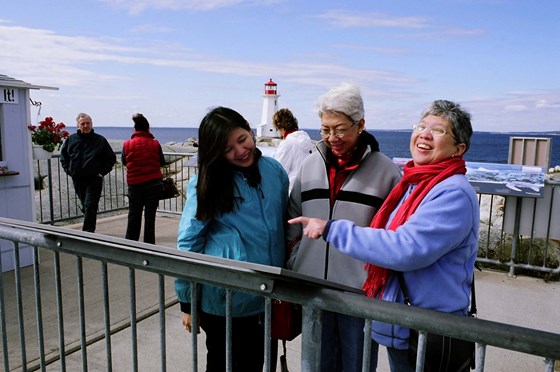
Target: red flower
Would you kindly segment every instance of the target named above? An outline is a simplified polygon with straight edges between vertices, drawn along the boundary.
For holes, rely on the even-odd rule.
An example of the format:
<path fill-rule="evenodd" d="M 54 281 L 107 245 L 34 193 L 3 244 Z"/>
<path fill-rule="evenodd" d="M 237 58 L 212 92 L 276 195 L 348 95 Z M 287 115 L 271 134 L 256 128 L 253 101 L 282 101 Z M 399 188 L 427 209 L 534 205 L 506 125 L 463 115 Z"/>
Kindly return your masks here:
<path fill-rule="evenodd" d="M 42 121 L 40 121 L 39 126 L 29 124 L 28 128 L 31 132 L 32 143 L 36 145 L 40 145 L 47 151 L 51 152 L 57 149 L 59 149 L 65 139 L 70 135 L 64 128 L 66 127 L 64 123 L 56 123 L 52 117 L 47 117 Z"/>

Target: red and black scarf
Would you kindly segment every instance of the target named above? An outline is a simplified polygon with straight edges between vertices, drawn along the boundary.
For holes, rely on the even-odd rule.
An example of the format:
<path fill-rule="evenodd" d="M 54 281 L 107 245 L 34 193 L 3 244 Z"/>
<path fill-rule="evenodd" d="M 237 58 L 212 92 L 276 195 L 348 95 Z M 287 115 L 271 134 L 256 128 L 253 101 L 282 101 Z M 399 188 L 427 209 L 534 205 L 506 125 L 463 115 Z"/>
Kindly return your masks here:
<path fill-rule="evenodd" d="M 465 161 L 460 157 L 451 158 L 436 164 L 425 165 L 421 166 L 414 166 L 413 161 L 409 161 L 405 166 L 404 171 L 404 176 L 391 192 L 371 222 L 370 227 L 375 228 L 385 228 L 391 214 L 411 184 L 418 184 L 411 194 L 398 209 L 387 230 L 396 230 L 399 226 L 403 225 L 416 210 L 426 195 L 435 185 L 453 175 L 466 173 Z M 362 288 L 368 297 L 377 297 L 382 298 L 385 286 L 391 270 L 366 263 L 365 268 L 368 272 L 367 278 Z"/>

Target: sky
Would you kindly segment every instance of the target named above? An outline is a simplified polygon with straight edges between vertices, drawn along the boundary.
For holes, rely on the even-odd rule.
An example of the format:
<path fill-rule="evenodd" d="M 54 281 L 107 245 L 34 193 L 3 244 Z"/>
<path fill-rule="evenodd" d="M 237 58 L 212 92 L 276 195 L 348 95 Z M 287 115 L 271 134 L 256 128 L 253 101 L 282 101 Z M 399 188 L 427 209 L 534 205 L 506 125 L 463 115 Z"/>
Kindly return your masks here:
<path fill-rule="evenodd" d="M 263 104 L 264 84 L 271 79 L 278 84 L 278 107 L 288 107 L 298 119 L 300 128 L 320 128 L 315 103 L 318 97 L 342 82 L 357 84 L 364 98 L 367 129 L 409 129 L 434 99 L 454 100 L 471 113 L 474 130 L 499 132 L 530 131 L 560 131 L 560 0 L 375 0 L 352 1 L 348 0 L 82 0 L 14 0 L 2 2 L 0 9 L 0 74 L 33 84 L 60 88 L 56 90 L 31 90 L 31 99 L 41 103 L 41 109 L 31 106 L 31 121 L 38 121 L 48 115 L 73 127 L 78 112 L 90 113 L 96 126 L 132 126 L 131 114 L 142 112 L 154 127 L 197 127 L 210 108 L 223 105 L 238 110 L 254 128 L 260 124 Z"/>

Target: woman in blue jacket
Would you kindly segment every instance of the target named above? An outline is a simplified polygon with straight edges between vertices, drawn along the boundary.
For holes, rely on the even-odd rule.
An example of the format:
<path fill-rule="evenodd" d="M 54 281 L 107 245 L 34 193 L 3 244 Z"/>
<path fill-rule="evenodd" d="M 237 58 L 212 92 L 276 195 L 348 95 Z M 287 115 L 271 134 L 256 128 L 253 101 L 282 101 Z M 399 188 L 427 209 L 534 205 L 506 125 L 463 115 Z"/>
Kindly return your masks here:
<path fill-rule="evenodd" d="M 261 155 L 249 124 L 240 114 L 230 108 L 216 107 L 203 118 L 199 128 L 198 173 L 189 180 L 186 205 L 183 212 L 178 231 L 178 248 L 185 251 L 200 253 L 213 256 L 274 266 L 282 266 L 284 262 L 284 230 L 289 182 L 287 174 L 276 160 Z M 264 356 L 264 298 L 246 293 L 234 292 L 232 296 L 232 362 L 234 371 L 262 371 Z M 200 292 L 201 298 L 200 326 L 206 334 L 207 358 L 207 372 L 225 370 L 225 346 L 226 304 L 225 289 L 209 285 L 203 285 Z M 190 282 L 177 278 L 175 286 L 183 314 L 183 325 L 187 331 L 192 332 L 190 300 Z"/>
<path fill-rule="evenodd" d="M 298 217 L 288 222 L 305 224 L 304 234 L 313 239 L 323 238 L 344 253 L 367 262 L 368 275 L 363 288 L 368 296 L 394 302 L 403 303 L 403 293 L 395 272 L 401 272 L 412 305 L 438 311 L 465 316 L 469 307 L 474 267 L 478 248 L 479 208 L 476 193 L 465 176 L 466 168 L 462 156 L 469 148 L 472 129 L 469 114 L 461 109 L 459 105 L 450 101 L 438 100 L 432 104 L 413 128 L 410 144 L 412 160 L 405 165 L 403 178 L 391 192 L 374 218 L 370 227 L 359 227 L 347 220 L 336 220 L 326 221 L 314 218 Z M 414 370 L 408 360 L 408 346 L 409 330 L 396 325 L 374 322 L 372 336 L 375 341 L 386 346 L 392 371 L 406 372 Z"/>

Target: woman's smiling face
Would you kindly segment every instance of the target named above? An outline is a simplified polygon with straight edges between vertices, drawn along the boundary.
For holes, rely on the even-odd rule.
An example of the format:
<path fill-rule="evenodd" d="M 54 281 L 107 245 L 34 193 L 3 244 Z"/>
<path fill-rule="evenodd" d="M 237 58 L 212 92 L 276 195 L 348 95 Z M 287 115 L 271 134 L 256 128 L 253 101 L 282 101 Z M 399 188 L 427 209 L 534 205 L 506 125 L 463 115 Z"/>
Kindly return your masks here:
<path fill-rule="evenodd" d="M 353 152 L 356 146 L 360 134 L 364 127 L 364 122 L 363 118 L 356 126 L 349 117 L 341 113 L 335 112 L 324 112 L 321 117 L 321 130 L 330 131 L 328 136 L 323 136 L 323 141 L 331 150 L 335 156 L 341 156 L 347 153 Z M 338 136 L 334 135 L 335 131 L 342 133 Z"/>
<path fill-rule="evenodd" d="M 231 164 L 240 167 L 248 167 L 253 164 L 256 145 L 253 139 L 252 133 L 240 127 L 237 127 L 230 132 L 225 150 L 224 151 L 224 158 Z"/>
<path fill-rule="evenodd" d="M 417 129 L 413 129 L 410 142 L 410 150 L 415 166 L 438 163 L 451 157 L 461 155 L 466 151 L 466 144 L 457 144 L 455 140 L 450 122 L 442 117 L 433 115 L 428 115 L 418 124 Z M 439 133 L 445 133 L 442 135 L 436 135 Z"/>

